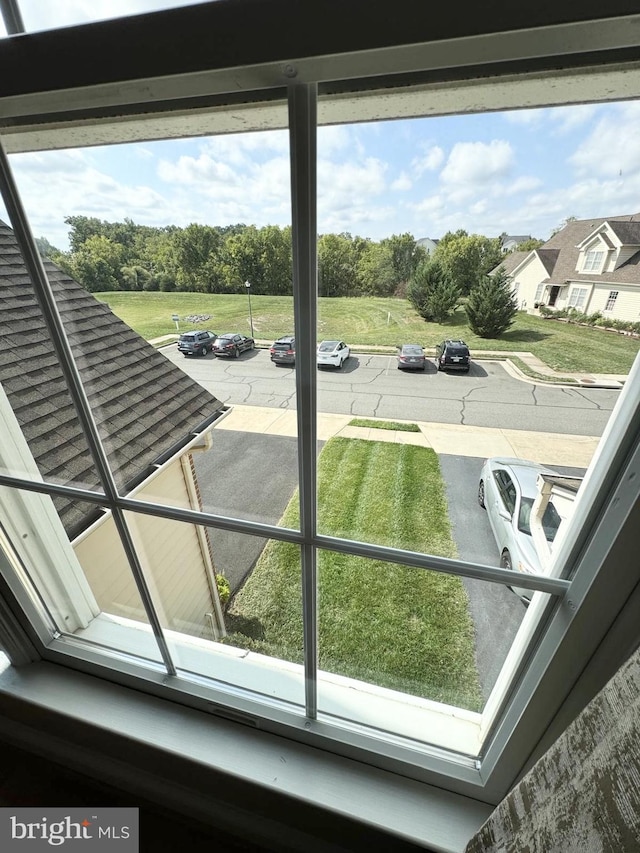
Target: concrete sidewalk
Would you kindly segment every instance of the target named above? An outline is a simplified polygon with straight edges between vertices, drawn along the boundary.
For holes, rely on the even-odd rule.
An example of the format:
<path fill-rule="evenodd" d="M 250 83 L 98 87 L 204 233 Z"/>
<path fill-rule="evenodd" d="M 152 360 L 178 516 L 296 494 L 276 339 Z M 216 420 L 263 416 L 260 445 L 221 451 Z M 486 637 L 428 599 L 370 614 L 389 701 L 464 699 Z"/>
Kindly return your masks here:
<path fill-rule="evenodd" d="M 354 416 L 318 413 L 318 440 L 327 440 L 334 436 L 340 436 L 418 445 L 431 448 L 438 454 L 446 454 L 477 457 L 504 456 L 528 459 L 543 464 L 587 468 L 599 442 L 598 437 L 468 426 L 425 422 L 416 422 L 421 432 L 413 432 L 348 426 Z M 297 436 L 297 415 L 295 410 L 235 405 L 230 412 L 215 428 L 221 429 L 289 436 Z"/>

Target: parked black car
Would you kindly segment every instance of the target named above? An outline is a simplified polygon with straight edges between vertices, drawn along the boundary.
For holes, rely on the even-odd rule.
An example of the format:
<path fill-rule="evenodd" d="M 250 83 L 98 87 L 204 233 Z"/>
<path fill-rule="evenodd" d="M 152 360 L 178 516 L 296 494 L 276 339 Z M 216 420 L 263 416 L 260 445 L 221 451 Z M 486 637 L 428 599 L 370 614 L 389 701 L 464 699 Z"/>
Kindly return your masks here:
<path fill-rule="evenodd" d="M 217 337 L 213 345 L 213 351 L 216 356 L 239 357 L 241 352 L 254 349 L 255 345 L 255 340 L 251 337 L 236 333 L 226 333 Z"/>
<path fill-rule="evenodd" d="M 177 346 L 179 350 L 185 357 L 191 355 L 198 355 L 203 356 L 212 351 L 217 335 L 210 331 L 189 331 L 180 335 Z"/>
<path fill-rule="evenodd" d="M 470 353 L 467 344 L 462 340 L 452 340 L 446 339 L 435 346 L 436 353 L 435 362 L 438 370 L 459 370 L 465 372 L 469 372 L 470 366 Z"/>
<path fill-rule="evenodd" d="M 270 349 L 270 360 L 276 364 L 295 364 L 295 337 L 292 335 L 287 335 L 280 338 L 273 343 Z"/>

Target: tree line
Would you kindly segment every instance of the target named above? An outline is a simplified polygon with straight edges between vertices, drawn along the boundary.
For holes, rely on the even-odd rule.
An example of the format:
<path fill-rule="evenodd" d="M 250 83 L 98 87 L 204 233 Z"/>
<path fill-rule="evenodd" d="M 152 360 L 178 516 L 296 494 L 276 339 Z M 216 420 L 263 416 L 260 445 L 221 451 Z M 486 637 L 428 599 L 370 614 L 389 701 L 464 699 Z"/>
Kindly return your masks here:
<path fill-rule="evenodd" d="M 128 219 L 116 223 L 85 216 L 69 216 L 64 219 L 69 228 L 70 251 L 60 251 L 43 238 L 37 240 L 42 253 L 90 291 L 150 291 L 220 293 L 243 293 L 245 281 L 250 281 L 253 295 L 292 295 L 292 236 L 290 227 L 245 225 L 211 226 L 193 223 L 183 228 L 175 226 L 157 227 L 139 225 Z M 430 255 L 410 233 L 399 234 L 377 241 L 344 233 L 318 236 L 318 294 L 325 297 L 386 296 L 407 297 L 425 320 L 443 322 L 464 299 L 469 310 L 483 293 L 495 296 L 495 284 L 501 283 L 501 273 L 488 278 L 504 257 L 500 237 L 490 238 L 460 230 L 443 235 Z M 525 248 L 536 248 L 543 241 L 533 240 Z M 495 303 L 489 313 L 497 314 Z"/>

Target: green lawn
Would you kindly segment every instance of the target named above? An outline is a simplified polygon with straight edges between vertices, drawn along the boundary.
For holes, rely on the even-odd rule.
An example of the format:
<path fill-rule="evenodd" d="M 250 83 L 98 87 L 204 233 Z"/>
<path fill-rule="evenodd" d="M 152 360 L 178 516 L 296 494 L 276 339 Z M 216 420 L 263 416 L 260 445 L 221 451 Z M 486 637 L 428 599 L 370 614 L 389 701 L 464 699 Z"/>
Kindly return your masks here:
<path fill-rule="evenodd" d="M 485 350 L 510 351 L 530 351 L 556 370 L 615 373 L 627 373 L 640 347 L 638 339 L 596 329 L 547 320 L 520 312 L 512 328 L 497 340 L 482 340 L 470 332 L 463 309 L 459 309 L 451 320 L 443 325 L 424 322 L 406 300 L 387 298 L 321 298 L 319 302 L 318 339 L 343 339 L 351 345 L 395 345 L 405 342 L 418 342 L 430 350 L 442 337 L 465 338 L 473 354 Z M 210 314 L 212 318 L 201 325 L 218 333 L 233 331 L 249 332 L 248 301 L 245 295 L 211 295 L 191 293 L 118 293 L 94 293 L 97 298 L 108 303 L 114 312 L 144 337 L 149 339 L 177 331 L 171 315 Z M 255 338 L 270 341 L 293 330 L 293 305 L 290 297 L 252 296 L 251 301 Z M 181 321 L 181 330 L 192 326 Z"/>
<path fill-rule="evenodd" d="M 389 430 L 413 432 L 421 432 L 419 427 L 416 423 L 411 423 L 388 421 L 383 421 L 364 418 L 355 418 L 350 421 L 348 426 L 352 426 L 366 428 L 373 428 Z"/>
<path fill-rule="evenodd" d="M 459 577 L 325 551 L 319 554 L 319 664 L 321 669 L 472 710 L 481 709 L 481 695 L 474 653 L 475 636 L 466 591 Z M 450 557 L 456 556 L 437 456 L 431 449 L 381 442 L 333 438 L 324 447 L 319 458 L 319 523 L 321 532 Z M 299 663 L 303 660 L 299 546 L 270 540 L 246 583 L 227 611 L 228 643 Z M 284 512 L 283 525 L 299 527 L 297 492 Z"/>

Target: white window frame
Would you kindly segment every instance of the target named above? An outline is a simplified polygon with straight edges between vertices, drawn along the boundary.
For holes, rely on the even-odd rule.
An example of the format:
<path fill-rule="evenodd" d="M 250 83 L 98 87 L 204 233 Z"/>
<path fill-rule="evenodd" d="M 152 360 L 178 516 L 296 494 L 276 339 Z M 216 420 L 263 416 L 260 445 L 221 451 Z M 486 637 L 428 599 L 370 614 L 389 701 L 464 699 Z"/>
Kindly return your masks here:
<path fill-rule="evenodd" d="M 588 288 L 584 287 L 572 287 L 568 299 L 568 306 L 576 308 L 576 310 L 582 311 L 585 307 L 588 294 Z"/>
<path fill-rule="evenodd" d="M 583 521 L 577 534 L 565 540 L 555 565 L 565 562 L 579 569 L 565 596 L 563 588 L 533 577 L 532 584 L 560 596 L 559 604 L 543 591 L 533 598 L 528 623 L 532 644 L 513 650 L 508 663 L 517 688 L 496 700 L 486 724 L 490 737 L 485 753 L 473 762 L 413 743 L 398 743 L 396 739 L 345 725 L 342 729 L 318 717 L 314 686 L 315 660 L 312 630 L 307 633 L 305 693 L 307 716 L 300 718 L 299 728 L 277 703 L 258 718 L 270 733 L 289 736 L 292 747 L 303 752 L 317 769 L 321 757 L 309 758 L 319 745 L 327 755 L 341 756 L 352 774 L 357 766 L 371 780 L 379 770 L 389 774 L 395 792 L 407 791 L 403 781 L 415 772 L 415 825 L 427 807 L 430 821 L 437 811 L 437 797 L 432 787 L 428 807 L 422 798 L 431 783 L 477 802 L 493 803 L 502 797 L 531 757 L 534 744 L 553 728 L 553 719 L 567 697 L 577 695 L 566 685 L 579 681 L 630 594 L 629 583 L 609 554 L 617 532 L 623 530 L 635 505 L 639 459 L 637 390 L 638 368 L 629 382 L 588 478 L 596 501 L 584 500 L 575 514 Z M 31 597 L 3 584 L 0 595 L 3 640 L 16 664 L 38 656 L 48 665 L 28 666 L 1 679 L 5 695 L 15 695 L 73 717 L 69 702 L 65 705 L 47 672 L 77 685 L 74 699 L 88 682 L 80 674 L 98 675 L 99 693 L 110 692 L 104 676 L 165 700 L 178 699 L 205 713 L 220 715 L 230 722 L 221 729 L 238 744 L 246 733 L 242 724 L 257 722 L 250 712 L 260 711 L 242 691 L 217 693 L 195 677 L 183 691 L 170 668 L 142 668 L 138 661 L 91 652 L 70 638 L 51 635 L 49 642 L 41 641 L 47 625 Z M 315 275 L 315 136 L 316 82 L 321 82 L 327 64 L 280 65 L 263 76 L 281 87 L 304 70 L 313 82 L 289 84 L 294 221 L 297 227 L 296 282 L 296 333 L 301 343 L 297 379 L 302 513 L 300 534 L 276 529 L 269 532 L 275 537 L 302 543 L 306 610 L 313 613 L 315 582 L 314 548 L 338 546 L 334 539 L 313 534 L 312 523 L 315 507 L 315 352 L 311 336 L 299 333 L 315 329 L 315 301 L 312 294 Z M 587 50 L 588 44 L 625 44 L 629 28 L 622 22 L 608 27 L 601 22 L 591 28 L 553 27 L 552 44 L 562 44 L 564 52 Z M 486 56 L 488 46 L 497 49 L 498 40 L 465 38 L 446 45 L 447 65 L 464 67 L 475 53 Z M 117 511 L 138 510 L 194 522 L 199 515 L 109 496 Z M 224 75 L 207 74 L 208 92 L 217 85 L 254 87 L 260 75 L 250 71 L 244 76 L 234 71 L 231 84 L 222 82 Z M 135 729 L 134 703 L 111 685 L 111 692 L 119 694 L 120 732 Z M 354 59 L 360 76 L 379 73 L 379 54 Z M 47 485 L 4 476 L 2 484 L 48 494 Z M 439 43 L 419 55 L 420 68 L 439 68 Z M 516 57 L 527 43 L 526 32 L 499 43 Z M 32 235 L 25 221 L 20 238 L 23 249 L 37 267 Z M 90 87 L 72 94 L 81 111 L 96 102 Z M 444 560 L 422 560 L 412 556 L 412 565 L 446 571 L 453 568 Z M 610 94 L 610 88 L 590 74 L 584 100 L 597 97 L 597 85 Z M 535 33 L 528 55 L 546 56 L 544 34 Z M 398 817 L 367 814 L 373 823 L 387 819 L 400 834 L 406 810 Z M 159 702 L 158 713 L 188 720 L 170 701 Z M 456 569 L 462 575 L 481 576 L 485 568 L 460 564 Z M 491 83 L 478 85 L 470 101 L 477 110 L 477 92 L 498 92 Z M 43 139 L 43 128 L 24 129 L 24 139 Z M 547 78 L 541 74 L 537 97 L 546 104 Z M 323 803 L 338 812 L 340 799 L 325 792 Z M 364 556 L 394 555 L 368 545 L 360 551 Z M 258 525 L 236 522 L 238 532 L 258 532 Z M 366 820 L 364 795 L 353 811 Z M 508 85 L 496 99 L 509 107 Z M 582 682 L 587 696 L 597 675 Z M 85 411 L 85 428 L 91 434 L 91 414 Z M 138 722 L 138 738 L 151 737 Z M 402 60 L 390 60 L 396 72 L 402 70 Z M 194 742 L 183 740 L 180 748 L 186 753 Z M 272 736 L 263 732 L 257 742 L 266 743 Z M 56 104 L 64 103 L 65 93 L 56 93 Z M 484 577 L 505 581 L 497 571 Z M 38 109 L 51 102 L 48 91 Z M 454 80 L 449 93 L 463 89 Z M 128 87 L 119 81 L 116 87 L 122 94 Z M 340 546 L 359 554 L 357 545 Z M 19 146 L 19 133 L 15 130 L 12 143 Z M 588 616 L 597 613 L 596 630 Z M 157 94 L 165 83 L 146 91 Z M 596 530 L 607 532 L 599 538 L 591 534 Z M 184 85 L 197 85 L 194 75 Z M 377 763 L 378 771 L 362 770 Z M 24 105 L 18 97 L 16 115 Z M 105 104 L 111 93 L 102 89 Z M 64 357 L 64 333 L 59 336 Z M 74 367 L 67 365 L 74 384 Z M 81 393 L 75 401 L 83 409 Z M 435 104 L 439 94 L 430 93 Z"/>
<path fill-rule="evenodd" d="M 534 298 L 534 302 L 540 303 L 542 299 L 545 286 L 544 284 L 539 284 L 536 289 Z"/>
<path fill-rule="evenodd" d="M 605 256 L 605 251 L 601 249 L 590 249 L 585 253 L 582 271 L 585 272 L 597 272 L 601 271 Z"/>
<path fill-rule="evenodd" d="M 604 311 L 613 311 L 618 297 L 619 295 L 619 291 L 615 290 L 610 291 L 604 307 Z"/>

